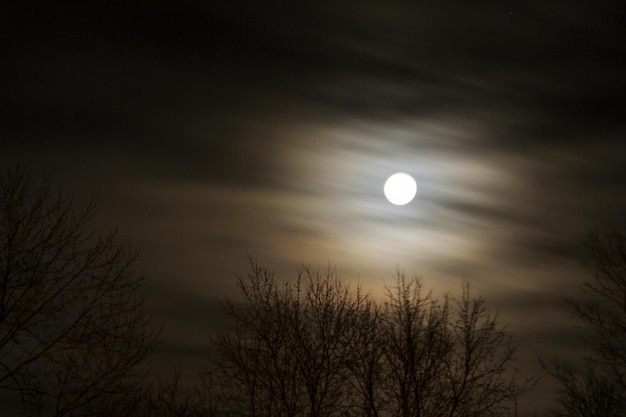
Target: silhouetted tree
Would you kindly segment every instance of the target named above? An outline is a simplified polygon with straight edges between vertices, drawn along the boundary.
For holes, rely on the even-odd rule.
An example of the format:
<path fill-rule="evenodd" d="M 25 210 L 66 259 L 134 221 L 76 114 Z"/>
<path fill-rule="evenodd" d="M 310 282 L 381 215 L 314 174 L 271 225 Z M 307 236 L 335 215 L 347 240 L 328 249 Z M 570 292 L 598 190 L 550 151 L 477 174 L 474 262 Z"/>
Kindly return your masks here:
<path fill-rule="evenodd" d="M 453 348 L 450 355 L 446 358 L 446 372 L 450 387 L 449 391 L 450 397 L 446 404 L 446 416 L 491 416 L 517 413 L 517 398 L 536 384 L 537 378 L 520 379 L 518 371 L 514 366 L 515 354 L 518 346 L 499 323 L 497 314 L 490 314 L 486 307 L 486 300 L 482 297 L 470 298 L 469 284 L 465 284 L 461 298 L 455 301 L 456 319 L 453 326 Z"/>
<path fill-rule="evenodd" d="M 582 285 L 583 300 L 566 299 L 566 306 L 583 324 L 585 331 L 583 340 L 590 350 L 590 354 L 586 356 L 578 363 L 557 358 L 547 361 L 542 361 L 544 368 L 562 384 L 554 414 L 560 416 L 592 417 L 599 416 L 608 417 L 626 415 L 626 236 L 623 231 L 614 230 L 606 233 L 596 232 L 588 236 L 584 243 L 588 253 L 583 262 L 592 274 Z"/>
<path fill-rule="evenodd" d="M 238 285 L 244 298 L 244 303 L 226 302 L 225 309 L 232 326 L 216 338 L 215 347 L 219 356 L 212 375 L 217 383 L 224 412 L 235 415 L 310 416 L 326 416 L 348 413 L 353 406 L 350 393 L 354 387 L 348 382 L 349 377 L 347 364 L 353 361 L 354 351 L 352 341 L 364 337 L 358 334 L 362 329 L 358 326 L 361 316 L 371 305 L 357 287 L 353 294 L 332 269 L 322 272 L 305 266 L 300 269 L 295 282 L 280 285 L 272 273 L 251 262 L 252 271 L 245 277 L 238 277 Z"/>
<path fill-rule="evenodd" d="M 387 381 L 387 373 L 383 361 L 386 350 L 384 337 L 386 329 L 381 325 L 383 317 L 383 311 L 380 305 L 365 298 L 356 314 L 356 321 L 353 325 L 354 329 L 348 342 L 351 355 L 350 359 L 347 363 L 347 376 L 346 381 L 351 384 L 354 415 L 372 417 L 382 416 L 385 409 L 386 399 L 381 389 Z"/>
<path fill-rule="evenodd" d="M 188 385 L 184 385 L 181 381 L 181 374 L 180 367 L 174 366 L 171 372 L 165 377 L 158 377 L 148 385 L 142 393 L 138 406 L 134 407 L 133 413 L 129 417 L 133 416 L 150 417 L 212 417 L 216 415 L 211 407 L 210 398 L 206 395 L 209 393 L 198 386 Z"/>
<path fill-rule="evenodd" d="M 0 389 L 18 392 L 28 415 L 63 416 L 84 415 L 100 401 L 116 404 L 116 398 L 126 397 L 141 387 L 136 382 L 144 375 L 141 366 L 158 343 L 159 332 L 152 327 L 138 292 L 143 279 L 133 271 L 136 255 L 127 244 L 121 243 L 116 232 L 98 236 L 89 228 L 95 206 L 91 203 L 81 210 L 74 209 L 72 201 L 60 194 L 52 194 L 49 184 L 37 182 L 28 171 L 20 170 L 0 176 Z"/>
<path fill-rule="evenodd" d="M 332 269 L 322 272 L 303 266 L 294 281 L 280 284 L 273 274 L 251 262 L 251 272 L 237 281 L 243 297 L 241 302 L 228 301 L 224 306 L 231 325 L 215 339 L 216 360 L 211 375 L 216 385 L 221 411 L 228 415 L 255 416 L 494 416 L 505 411 L 507 403 L 529 387 L 529 383 L 515 384 L 516 374 L 511 365 L 516 347 L 497 322 L 486 310 L 482 299 L 470 299 L 468 287 L 452 309 L 447 299 L 440 303 L 424 292 L 421 280 L 408 280 L 399 273 L 395 286 L 389 290 L 385 304 L 374 302 L 358 287 L 351 290 Z"/>
<path fill-rule="evenodd" d="M 488 416 L 501 415 L 512 408 L 517 397 L 534 385 L 535 379 L 527 379 L 520 383 L 518 373 L 512 365 L 517 346 L 498 323 L 496 315 L 490 315 L 486 308 L 484 298 L 470 298 L 469 284 L 464 286 L 461 298 L 450 303 L 447 297 L 441 302 L 434 300 L 431 293 L 425 293 L 421 281 L 417 278 L 407 280 L 402 274 L 398 274 L 395 287 L 388 291 L 383 317 L 385 353 L 383 367 L 388 373 L 384 386 L 390 415 L 407 417 L 412 416 Z"/>
<path fill-rule="evenodd" d="M 404 275 L 397 274 L 395 287 L 387 290 L 387 300 L 384 306 L 381 324 L 384 330 L 384 335 L 380 342 L 385 347 L 382 365 L 386 376 L 384 385 L 380 387 L 386 399 L 387 408 L 391 415 L 403 416 L 424 416 L 435 415 L 443 406 L 443 401 L 447 400 L 445 393 L 448 388 L 445 379 L 445 360 L 452 348 L 452 341 L 448 326 L 449 318 L 449 306 L 447 300 L 440 304 L 428 293 L 424 293 L 421 281 L 417 279 L 406 279 Z"/>

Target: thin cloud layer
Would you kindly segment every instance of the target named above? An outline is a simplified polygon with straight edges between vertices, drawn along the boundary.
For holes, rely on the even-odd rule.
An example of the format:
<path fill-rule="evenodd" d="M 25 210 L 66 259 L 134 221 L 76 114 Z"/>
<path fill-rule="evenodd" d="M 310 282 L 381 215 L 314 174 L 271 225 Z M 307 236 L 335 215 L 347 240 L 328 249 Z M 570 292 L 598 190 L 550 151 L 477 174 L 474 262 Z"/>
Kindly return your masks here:
<path fill-rule="evenodd" d="M 245 255 L 251 253 L 280 273 L 292 273 L 298 261 L 336 265 L 346 278 L 359 279 L 377 295 L 397 268 L 420 275 L 440 294 L 469 278 L 476 289 L 502 310 L 512 331 L 530 340 L 534 351 L 561 349 L 571 330 L 555 301 L 563 294 L 573 294 L 584 275 L 578 264 L 580 240 L 590 229 L 625 222 L 626 88 L 625 44 L 624 5 L 616 1 L 551 2 L 389 2 L 361 1 L 321 2 L 135 2 L 122 7 L 89 4 L 68 8 L 16 4 L 3 9 L 0 24 L 10 31 L 6 60 L 0 71 L 3 81 L 0 160 L 4 166 L 31 165 L 77 196 L 78 201 L 93 193 L 99 202 L 99 225 L 116 225 L 140 246 L 155 309 L 176 331 L 167 336 L 163 355 L 197 356 L 210 320 L 189 320 L 194 314 L 178 307 L 188 304 L 200 314 L 215 317 L 215 299 L 234 292 L 232 274 L 245 272 Z M 418 181 L 417 197 L 408 206 L 394 207 L 385 201 L 381 189 L 387 177 L 398 170 L 410 173 Z M 175 287 L 176 301 L 166 299 Z"/>

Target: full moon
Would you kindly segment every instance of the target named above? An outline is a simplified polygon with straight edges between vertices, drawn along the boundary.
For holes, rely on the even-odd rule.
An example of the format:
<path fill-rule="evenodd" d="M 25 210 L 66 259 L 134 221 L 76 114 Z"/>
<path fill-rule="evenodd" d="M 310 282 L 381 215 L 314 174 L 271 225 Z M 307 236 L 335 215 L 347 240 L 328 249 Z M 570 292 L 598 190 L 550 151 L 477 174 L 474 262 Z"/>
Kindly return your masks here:
<path fill-rule="evenodd" d="M 410 202 L 416 194 L 417 188 L 416 181 L 408 174 L 400 172 L 392 175 L 388 178 L 384 185 L 383 191 L 385 196 L 389 202 L 395 205 L 404 205 Z"/>

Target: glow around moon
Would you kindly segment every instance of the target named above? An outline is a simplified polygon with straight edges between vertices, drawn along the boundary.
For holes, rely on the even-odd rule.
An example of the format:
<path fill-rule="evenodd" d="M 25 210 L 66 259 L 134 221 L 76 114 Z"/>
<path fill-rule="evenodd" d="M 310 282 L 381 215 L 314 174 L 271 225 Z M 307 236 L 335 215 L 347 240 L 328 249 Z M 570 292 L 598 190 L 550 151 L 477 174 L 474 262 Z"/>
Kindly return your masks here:
<path fill-rule="evenodd" d="M 400 172 L 392 175 L 388 178 L 384 185 L 383 191 L 385 196 L 389 202 L 395 205 L 404 205 L 412 201 L 416 194 L 417 188 L 416 181 L 408 174 Z"/>

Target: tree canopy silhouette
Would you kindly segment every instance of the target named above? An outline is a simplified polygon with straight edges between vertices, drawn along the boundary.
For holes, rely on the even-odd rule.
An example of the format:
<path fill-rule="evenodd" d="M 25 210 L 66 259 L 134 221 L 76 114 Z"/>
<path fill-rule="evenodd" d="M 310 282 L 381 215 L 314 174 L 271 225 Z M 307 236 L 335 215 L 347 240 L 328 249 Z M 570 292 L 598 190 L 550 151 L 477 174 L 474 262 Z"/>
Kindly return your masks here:
<path fill-rule="evenodd" d="M 560 382 L 561 387 L 554 412 L 556 416 L 579 417 L 614 417 L 626 415 L 626 235 L 622 229 L 603 232 L 595 232 L 589 235 L 585 241 L 587 252 L 583 262 L 592 275 L 582 285 L 582 299 L 566 299 L 566 306 L 583 325 L 584 331 L 583 341 L 591 352 L 578 362 L 556 358 L 542 361 L 544 368 Z"/>
<path fill-rule="evenodd" d="M 125 396 L 140 388 L 136 381 L 144 375 L 140 366 L 154 349 L 159 339 L 159 331 L 152 326 L 138 291 L 143 278 L 134 271 L 136 253 L 113 232 L 102 235 L 96 234 L 89 226 L 96 210 L 93 202 L 81 209 L 76 209 L 71 199 L 54 193 L 46 182 L 39 182 L 27 171 L 20 169 L 0 176 L 0 390 L 17 391 L 28 415 L 66 416 L 95 414 L 94 405 L 105 402 L 115 404 L 117 397 Z"/>
<path fill-rule="evenodd" d="M 519 376 L 512 365 L 517 346 L 498 323 L 497 316 L 488 313 L 483 299 L 470 297 L 469 286 L 465 286 L 461 299 L 438 300 L 424 290 L 421 280 L 398 274 L 394 286 L 388 289 L 386 300 L 382 302 L 372 299 L 358 286 L 352 288 L 342 280 L 332 268 L 322 271 L 306 266 L 301 267 L 293 281 L 281 282 L 273 274 L 252 261 L 248 276 L 237 278 L 243 301 L 228 301 L 224 306 L 231 324 L 214 339 L 214 348 L 217 353 L 213 366 L 205 376 L 213 390 L 218 410 L 225 415 L 256 416 L 447 416 L 497 416 L 512 408 L 517 397 L 532 385 L 533 380 L 519 381 Z"/>

